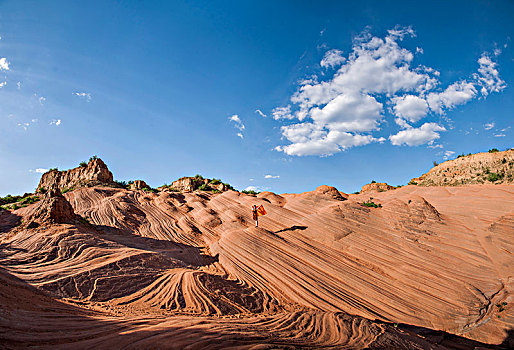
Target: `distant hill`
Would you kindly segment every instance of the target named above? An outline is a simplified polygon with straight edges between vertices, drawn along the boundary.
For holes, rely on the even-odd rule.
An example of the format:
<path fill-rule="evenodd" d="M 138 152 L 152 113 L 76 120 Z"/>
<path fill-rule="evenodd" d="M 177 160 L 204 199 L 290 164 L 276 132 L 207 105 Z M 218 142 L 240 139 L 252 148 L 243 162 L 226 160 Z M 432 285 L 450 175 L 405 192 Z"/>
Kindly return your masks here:
<path fill-rule="evenodd" d="M 447 161 L 434 167 L 427 173 L 417 178 L 412 179 L 409 184 L 425 186 L 453 186 L 465 184 L 504 183 L 510 183 L 514 182 L 514 149 L 503 151 L 496 151 L 459 156 L 457 159 Z"/>

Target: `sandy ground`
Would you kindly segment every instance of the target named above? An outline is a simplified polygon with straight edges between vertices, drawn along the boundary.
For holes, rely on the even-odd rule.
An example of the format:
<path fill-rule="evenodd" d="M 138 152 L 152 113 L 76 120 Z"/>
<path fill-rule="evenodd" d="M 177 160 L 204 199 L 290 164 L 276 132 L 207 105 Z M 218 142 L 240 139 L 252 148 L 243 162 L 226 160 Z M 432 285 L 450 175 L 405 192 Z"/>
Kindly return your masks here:
<path fill-rule="evenodd" d="M 221 194 L 161 192 L 157 194 L 108 188 L 83 188 L 64 194 L 77 214 L 87 218 L 90 224 L 44 224 L 32 229 L 24 228 L 23 221 L 40 203 L 0 215 L 0 349 L 32 346 L 74 348 L 242 348 L 259 349 L 282 348 L 416 348 L 429 349 L 491 347 L 486 344 L 502 344 L 506 349 L 514 327 L 513 299 L 514 249 L 514 185 L 469 185 L 458 187 L 426 187 L 408 186 L 391 191 L 350 196 L 348 201 L 334 189 L 325 187 L 313 192 L 278 195 L 267 192 L 255 197 L 230 191 Z M 254 227 L 250 209 L 253 204 L 264 205 L 268 214 Z M 370 198 L 382 208 L 366 208 L 361 203 Z"/>

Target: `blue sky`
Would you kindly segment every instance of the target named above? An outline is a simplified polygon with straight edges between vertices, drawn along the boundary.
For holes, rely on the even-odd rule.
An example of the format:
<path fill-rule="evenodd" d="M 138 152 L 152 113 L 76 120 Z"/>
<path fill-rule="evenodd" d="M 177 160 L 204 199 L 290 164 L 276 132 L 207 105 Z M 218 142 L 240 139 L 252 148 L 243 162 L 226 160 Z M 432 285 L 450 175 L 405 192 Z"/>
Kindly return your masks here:
<path fill-rule="evenodd" d="M 429 170 L 433 163 L 465 153 L 513 147 L 514 73 L 512 1 L 351 2 L 321 1 L 218 1 L 160 2 L 122 1 L 0 1 L 0 196 L 33 191 L 44 168 L 68 169 L 96 154 L 106 161 L 117 180 L 143 179 L 154 188 L 183 176 L 199 174 L 222 179 L 241 190 L 250 186 L 279 193 L 308 191 L 324 183 L 351 193 L 372 180 L 399 185 Z"/>

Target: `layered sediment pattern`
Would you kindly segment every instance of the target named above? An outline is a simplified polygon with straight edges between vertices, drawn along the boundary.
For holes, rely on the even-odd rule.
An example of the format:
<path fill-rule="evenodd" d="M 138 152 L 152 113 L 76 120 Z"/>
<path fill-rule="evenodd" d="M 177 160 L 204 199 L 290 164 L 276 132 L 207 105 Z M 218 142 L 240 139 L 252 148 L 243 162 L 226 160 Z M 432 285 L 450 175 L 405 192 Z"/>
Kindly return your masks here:
<path fill-rule="evenodd" d="M 1 299 L 0 338 L 11 347 L 34 345 L 88 347 L 102 346 L 120 348 L 190 348 L 260 347 L 409 348 L 435 345 L 436 340 L 417 336 L 422 328 L 443 331 L 459 336 L 456 341 L 473 340 L 493 344 L 503 343 L 514 323 L 512 308 L 514 233 L 514 185 L 469 185 L 453 187 L 407 187 L 371 195 L 378 208 L 362 206 L 371 196 L 365 193 L 348 197 L 327 186 L 312 192 L 278 195 L 267 192 L 256 197 L 231 191 L 215 194 L 204 192 L 165 192 L 153 193 L 101 187 L 81 188 L 64 195 L 82 221 L 61 224 L 45 222 L 30 228 L 23 221 L 38 210 L 39 203 L 11 212 L 0 212 L 0 245 Z M 264 205 L 268 213 L 255 228 L 250 209 L 253 204 Z M 60 338 L 51 333 L 59 329 L 67 334 Z M 408 330 L 401 325 L 417 326 L 417 331 Z M 28 297 L 37 301 L 26 304 Z"/>

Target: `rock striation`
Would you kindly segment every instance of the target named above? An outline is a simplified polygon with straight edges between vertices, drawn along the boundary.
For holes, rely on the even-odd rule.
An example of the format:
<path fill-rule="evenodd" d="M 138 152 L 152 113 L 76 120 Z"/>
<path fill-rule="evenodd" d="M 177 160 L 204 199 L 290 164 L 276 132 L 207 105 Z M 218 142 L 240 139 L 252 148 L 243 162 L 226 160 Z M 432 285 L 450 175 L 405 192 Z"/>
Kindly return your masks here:
<path fill-rule="evenodd" d="M 447 161 L 434 167 L 427 173 L 417 178 L 413 178 L 409 184 L 424 186 L 452 186 L 468 184 L 477 184 L 492 183 L 497 184 L 514 182 L 514 149 L 498 152 L 489 152 L 472 154 L 465 156 L 461 156 L 456 159 Z"/>
<path fill-rule="evenodd" d="M 90 187 L 100 185 L 114 185 L 113 176 L 103 161 L 99 158 L 92 158 L 86 166 L 81 166 L 68 170 L 63 171 L 55 170 L 50 170 L 43 175 L 37 188 L 37 192 L 43 192 L 52 188 L 55 186 L 61 191 L 68 190 L 80 187 Z"/>
<path fill-rule="evenodd" d="M 187 192 L 192 192 L 199 189 L 204 184 L 206 189 L 215 190 L 222 192 L 229 189 L 225 184 L 218 180 L 204 178 L 197 176 L 195 177 L 184 177 L 179 179 L 175 181 L 168 187 L 174 191 Z"/>

